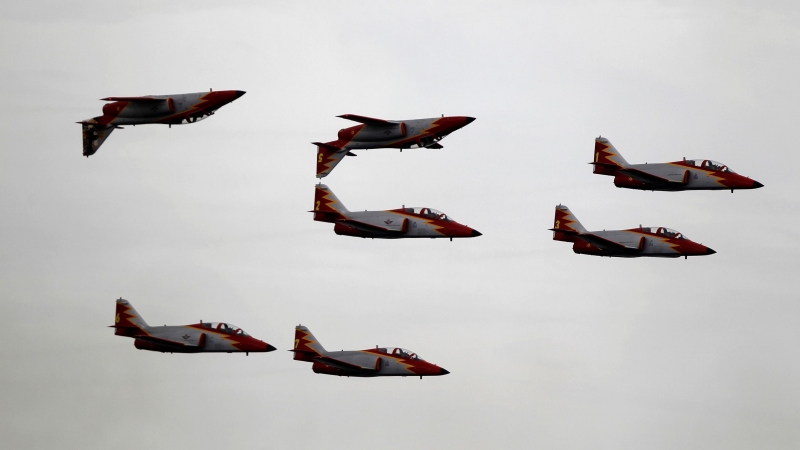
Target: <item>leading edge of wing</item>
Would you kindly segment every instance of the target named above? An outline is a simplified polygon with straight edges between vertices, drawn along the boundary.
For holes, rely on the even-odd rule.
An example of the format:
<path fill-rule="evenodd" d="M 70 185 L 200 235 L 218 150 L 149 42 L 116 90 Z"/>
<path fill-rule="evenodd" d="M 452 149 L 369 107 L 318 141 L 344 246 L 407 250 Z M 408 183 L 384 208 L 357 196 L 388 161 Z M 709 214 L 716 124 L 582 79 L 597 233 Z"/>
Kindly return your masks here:
<path fill-rule="evenodd" d="M 140 97 L 107 97 L 99 100 L 106 101 L 133 101 L 154 102 L 158 102 L 167 101 L 167 98 Z"/>
<path fill-rule="evenodd" d="M 396 125 L 396 123 L 382 119 L 373 118 L 365 116 L 358 115 L 352 114 L 345 114 L 337 116 L 337 117 L 361 123 L 368 125 L 383 126 L 387 126 Z"/>

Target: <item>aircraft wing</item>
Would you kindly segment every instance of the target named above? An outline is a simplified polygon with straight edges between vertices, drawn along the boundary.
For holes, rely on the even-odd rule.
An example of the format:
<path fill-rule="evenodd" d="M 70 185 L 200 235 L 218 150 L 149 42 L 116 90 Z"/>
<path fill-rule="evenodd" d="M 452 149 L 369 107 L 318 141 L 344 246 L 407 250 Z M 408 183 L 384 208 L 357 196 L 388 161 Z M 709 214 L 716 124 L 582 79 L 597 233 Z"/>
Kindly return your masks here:
<path fill-rule="evenodd" d="M 350 219 L 342 219 L 335 222 L 340 223 L 348 226 L 365 231 L 370 232 L 376 232 L 394 233 L 401 234 L 405 232 L 403 229 L 406 228 L 405 226 L 389 228 Z"/>
<path fill-rule="evenodd" d="M 658 176 L 635 168 L 625 168 L 617 171 L 645 183 L 655 184 L 680 185 L 684 185 L 683 178 L 679 180 L 675 180 Z"/>
<path fill-rule="evenodd" d="M 100 99 L 106 101 L 131 101 L 152 102 L 158 102 L 167 101 L 167 98 L 157 98 L 149 97 L 143 96 L 145 97 L 139 96 L 141 97 L 108 97 Z"/>
<path fill-rule="evenodd" d="M 178 348 L 202 348 L 203 345 L 188 344 L 183 342 L 170 340 L 147 335 L 135 335 L 134 338 L 144 341 L 151 342 L 155 344 Z M 199 343 L 204 343 L 205 340 L 201 338 Z"/>
<path fill-rule="evenodd" d="M 643 246 L 643 236 L 639 241 L 639 246 L 632 246 L 621 243 L 608 238 L 603 237 L 590 233 L 584 233 L 576 236 L 578 238 L 583 240 L 588 243 L 607 250 L 620 252 L 631 253 L 641 252 Z"/>
<path fill-rule="evenodd" d="M 374 372 L 377 370 L 373 367 L 366 367 L 350 363 L 326 356 L 322 356 L 314 359 L 314 361 L 318 361 L 335 368 L 343 370 L 354 371 L 370 372 Z"/>
<path fill-rule="evenodd" d="M 362 123 L 366 125 L 381 126 L 394 126 L 398 123 L 381 119 L 373 118 L 359 115 L 349 114 L 344 114 L 337 117 Z"/>

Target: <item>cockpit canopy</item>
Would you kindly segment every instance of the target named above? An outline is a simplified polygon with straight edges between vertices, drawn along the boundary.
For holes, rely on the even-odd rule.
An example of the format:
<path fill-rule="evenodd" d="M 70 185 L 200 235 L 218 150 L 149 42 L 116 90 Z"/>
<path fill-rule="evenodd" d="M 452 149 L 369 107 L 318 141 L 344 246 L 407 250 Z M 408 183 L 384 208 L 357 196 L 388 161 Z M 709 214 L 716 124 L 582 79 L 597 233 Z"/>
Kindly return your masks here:
<path fill-rule="evenodd" d="M 664 227 L 641 227 L 642 231 L 659 235 L 669 238 L 678 239 L 689 239 L 681 233 L 676 230 L 671 229 Z"/>
<path fill-rule="evenodd" d="M 406 349 L 400 348 L 387 347 L 383 348 L 377 348 L 378 352 L 393 356 L 400 358 L 410 359 L 415 360 L 423 360 L 417 354 L 412 351 Z"/>
<path fill-rule="evenodd" d="M 711 160 L 702 160 L 699 159 L 695 160 L 686 160 L 685 163 L 700 168 L 707 170 L 723 172 L 728 173 L 735 173 L 735 172 L 722 163 Z"/>
<path fill-rule="evenodd" d="M 419 207 L 411 207 L 409 208 L 404 208 L 404 212 L 423 216 L 424 217 L 435 220 L 454 221 L 444 213 L 440 211 L 431 208 Z"/>
<path fill-rule="evenodd" d="M 206 322 L 201 324 L 204 328 L 210 329 L 219 332 L 237 335 L 248 336 L 250 335 L 240 328 L 234 325 L 225 323 L 215 322 Z"/>

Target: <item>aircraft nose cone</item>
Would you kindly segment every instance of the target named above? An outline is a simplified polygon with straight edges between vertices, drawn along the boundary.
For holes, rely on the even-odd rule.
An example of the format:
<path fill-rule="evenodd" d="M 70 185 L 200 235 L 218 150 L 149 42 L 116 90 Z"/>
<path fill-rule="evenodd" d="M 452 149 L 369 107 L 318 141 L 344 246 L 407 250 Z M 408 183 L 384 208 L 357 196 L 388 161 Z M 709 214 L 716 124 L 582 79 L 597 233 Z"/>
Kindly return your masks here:
<path fill-rule="evenodd" d="M 446 375 L 450 373 L 450 372 L 443 368 L 440 368 L 439 376 L 440 375 Z"/>
<path fill-rule="evenodd" d="M 465 117 L 465 120 L 466 124 L 469 124 L 475 120 L 477 120 L 473 117 Z"/>
<path fill-rule="evenodd" d="M 266 352 L 268 352 L 275 351 L 276 349 L 275 347 L 269 344 L 266 344 Z"/>
<path fill-rule="evenodd" d="M 482 232 L 481 234 L 479 231 L 472 229 L 472 231 L 470 237 L 475 237 L 482 236 Z"/>
<path fill-rule="evenodd" d="M 242 96 L 247 92 L 244 91 L 239 90 L 235 91 L 237 99 Z"/>
<path fill-rule="evenodd" d="M 706 248 L 704 255 L 711 255 L 716 253 L 717 252 L 710 248 Z"/>
<path fill-rule="evenodd" d="M 753 183 L 753 188 L 755 189 L 760 188 L 764 186 L 762 183 L 755 181 Z"/>

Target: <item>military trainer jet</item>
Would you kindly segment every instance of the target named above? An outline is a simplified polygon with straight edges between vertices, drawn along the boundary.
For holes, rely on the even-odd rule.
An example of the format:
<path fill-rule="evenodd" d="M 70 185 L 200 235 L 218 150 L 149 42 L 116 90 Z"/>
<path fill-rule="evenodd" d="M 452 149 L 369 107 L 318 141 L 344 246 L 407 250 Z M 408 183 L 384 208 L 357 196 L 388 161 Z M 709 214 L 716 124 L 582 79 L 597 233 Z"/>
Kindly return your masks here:
<path fill-rule="evenodd" d="M 326 185 L 318 184 L 315 188 L 315 195 L 313 212 L 315 221 L 335 223 L 334 230 L 336 234 L 356 237 L 393 239 L 400 238 L 451 238 L 449 239 L 482 236 L 480 232 L 454 221 L 442 212 L 429 208 L 413 207 L 382 211 L 349 211 Z"/>
<path fill-rule="evenodd" d="M 295 330 L 294 355 L 294 360 L 304 361 L 313 363 L 312 370 L 316 373 L 341 376 L 365 377 L 396 376 L 428 376 L 447 375 L 448 371 L 434 364 L 424 361 L 414 352 L 400 348 L 378 347 L 371 349 L 352 351 L 326 351 L 319 342 L 305 326 L 297 326 Z"/>
<path fill-rule="evenodd" d="M 105 104 L 103 108 L 103 115 L 79 122 L 82 126 L 83 142 L 83 155 L 87 157 L 94 154 L 113 131 L 118 128 L 122 129 L 121 125 L 162 124 L 175 125 L 193 123 L 204 119 L 214 114 L 216 110 L 244 95 L 244 91 L 228 91 L 194 93 L 171 95 L 156 95 L 137 97 L 108 97 L 100 100 L 114 102 Z"/>
<path fill-rule="evenodd" d="M 708 160 L 699 159 L 678 161 L 669 163 L 639 164 L 629 164 L 606 138 L 598 137 L 595 141 L 594 162 L 590 163 L 594 165 L 593 173 L 614 176 L 614 184 L 620 188 L 657 191 L 714 190 L 754 189 L 763 187 L 763 184 L 734 172 L 724 164 Z"/>
<path fill-rule="evenodd" d="M 709 255 L 717 253 L 710 248 L 692 241 L 679 232 L 665 227 L 640 227 L 632 229 L 620 230 L 587 231 L 572 213 L 567 206 L 557 205 L 555 211 L 554 228 L 549 229 L 554 232 L 553 239 L 560 241 L 573 242 L 573 252 L 580 254 L 615 257 L 681 257 Z"/>
<path fill-rule="evenodd" d="M 409 120 L 401 121 L 377 119 L 353 114 L 345 114 L 338 117 L 361 123 L 362 124 L 343 129 L 338 132 L 338 139 L 327 143 L 313 142 L 318 148 L 316 172 L 318 179 L 327 176 L 345 155 L 350 156 L 357 156 L 349 150 L 363 149 L 396 148 L 401 150 L 405 148 L 423 148 L 439 149 L 444 147 L 438 142 L 449 134 L 471 123 L 476 118 L 459 116 Z"/>
<path fill-rule="evenodd" d="M 196 324 L 179 326 L 149 326 L 128 301 L 120 298 L 116 302 L 115 325 L 111 326 L 115 331 L 115 335 L 135 338 L 134 344 L 137 349 L 162 352 L 179 353 L 223 352 L 230 353 L 268 352 L 276 350 L 274 346 L 252 337 L 240 328 L 226 323 L 202 322 Z"/>

